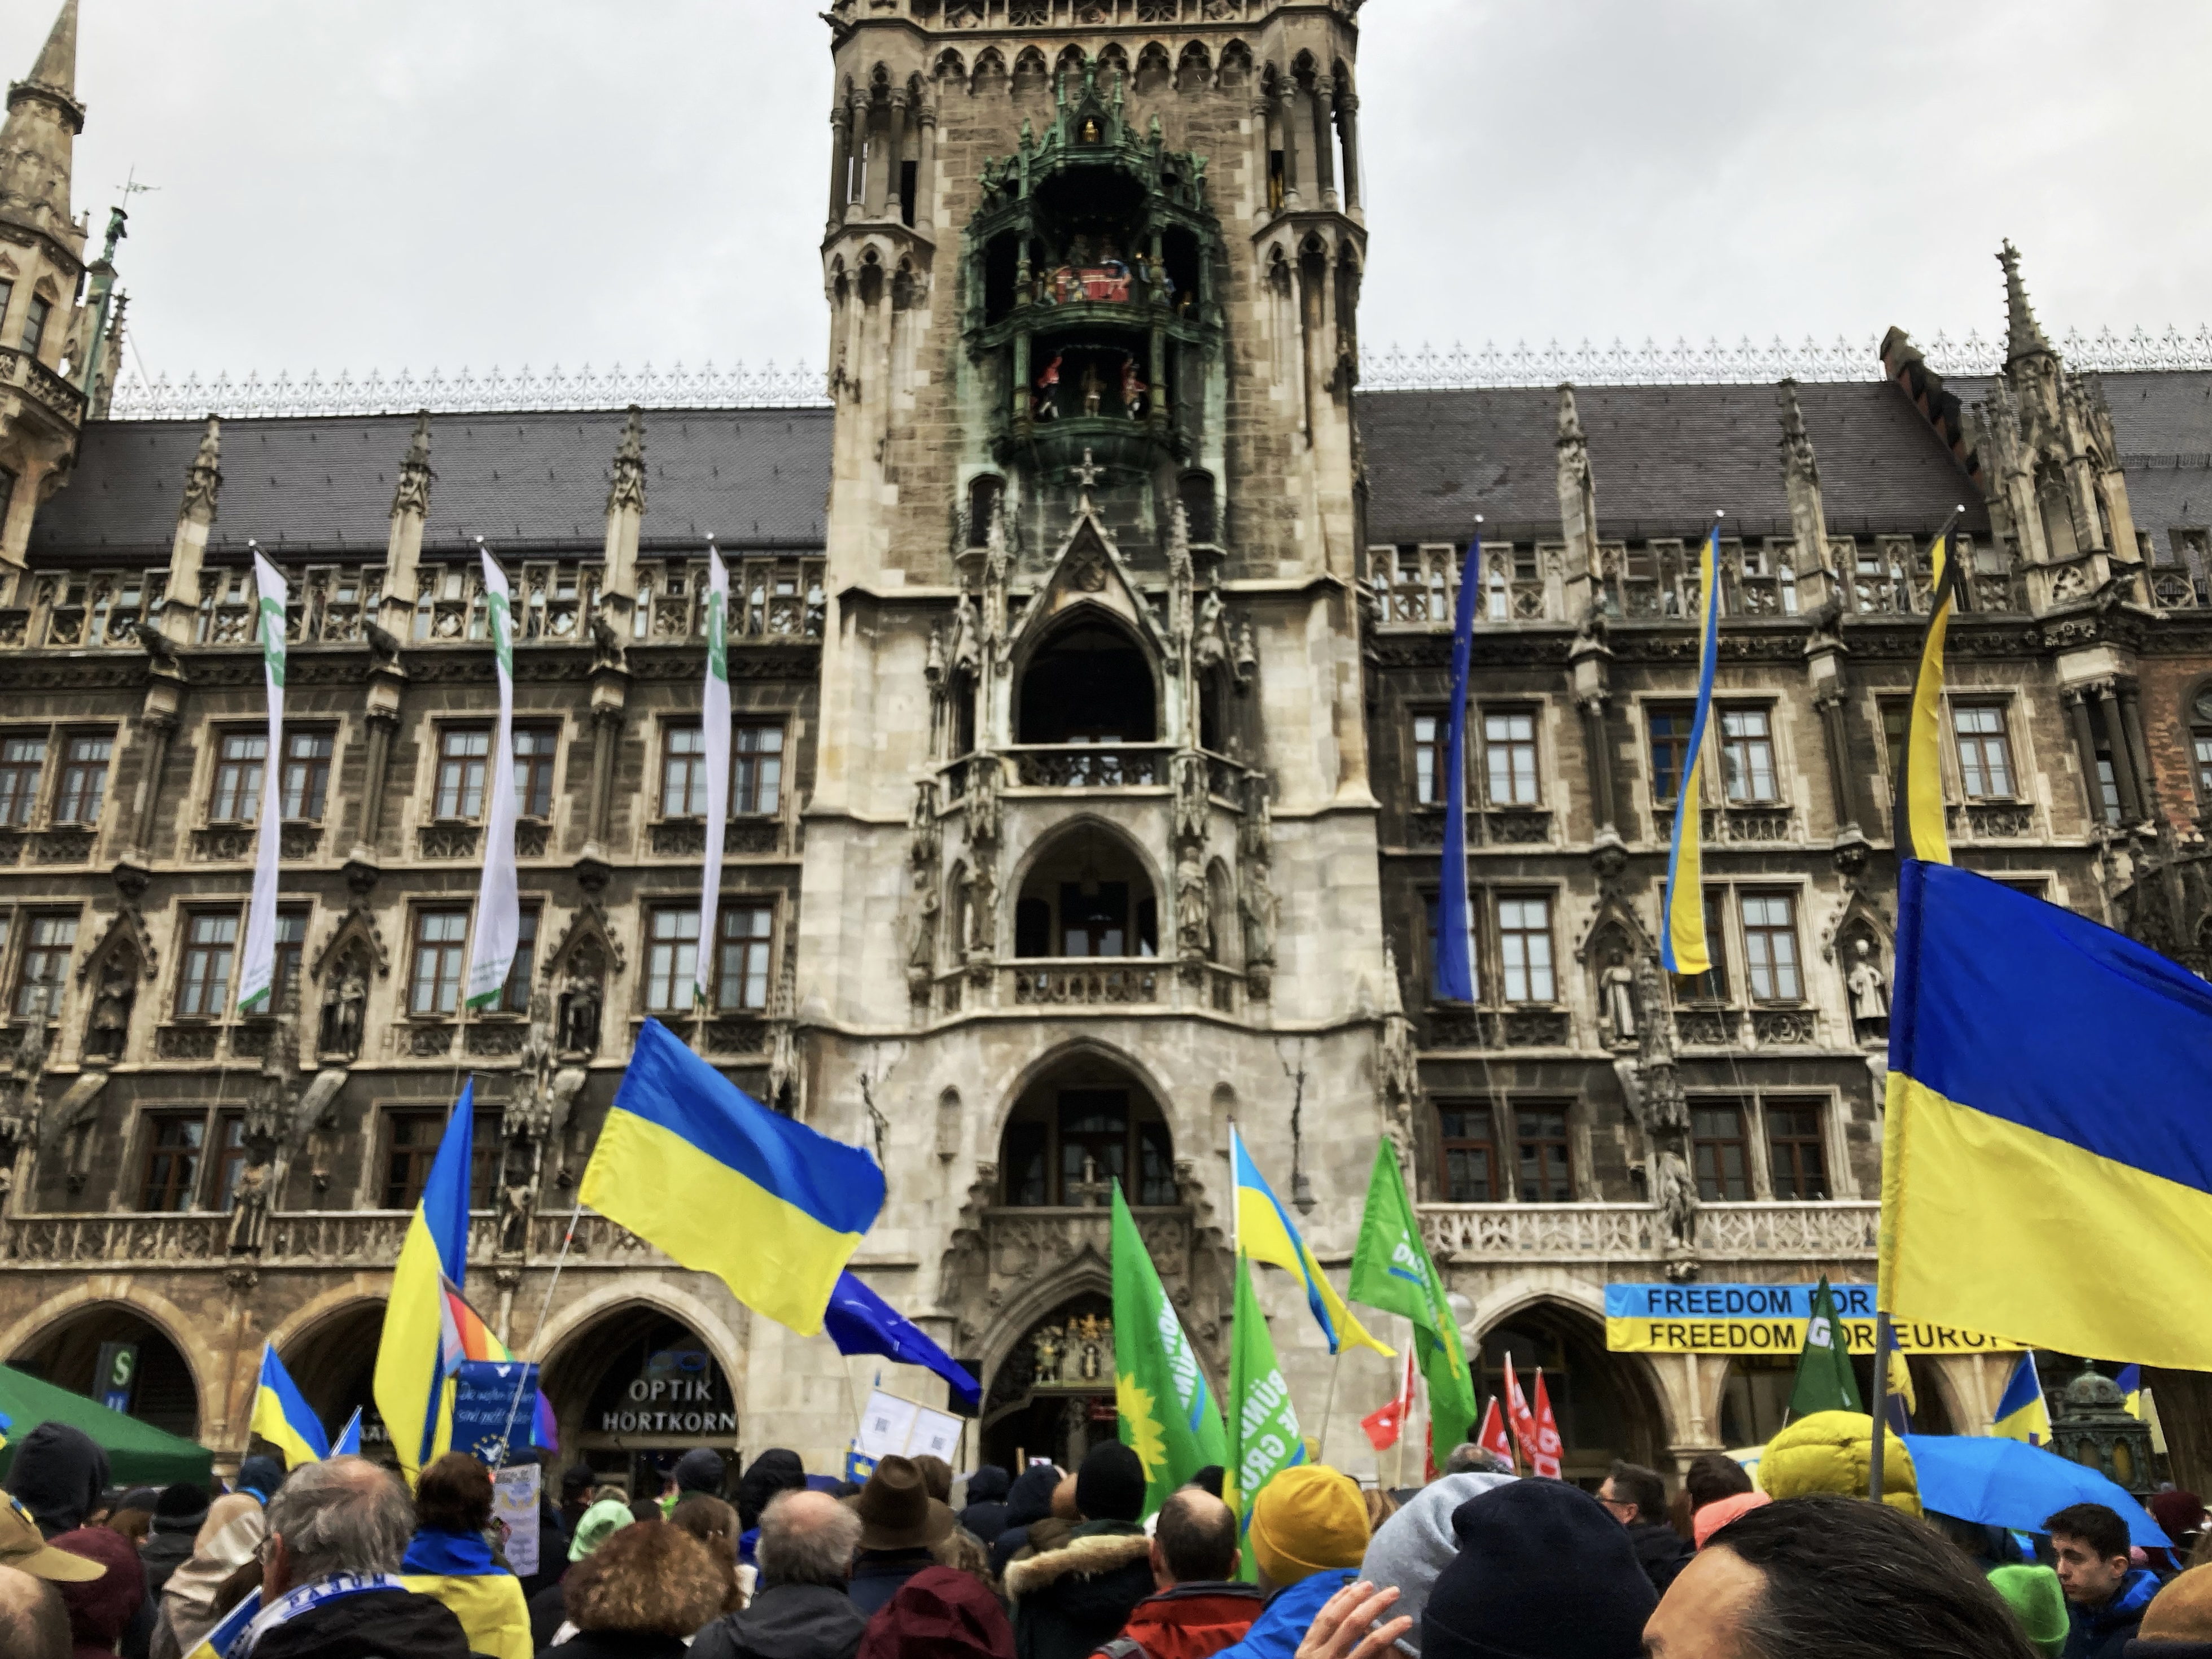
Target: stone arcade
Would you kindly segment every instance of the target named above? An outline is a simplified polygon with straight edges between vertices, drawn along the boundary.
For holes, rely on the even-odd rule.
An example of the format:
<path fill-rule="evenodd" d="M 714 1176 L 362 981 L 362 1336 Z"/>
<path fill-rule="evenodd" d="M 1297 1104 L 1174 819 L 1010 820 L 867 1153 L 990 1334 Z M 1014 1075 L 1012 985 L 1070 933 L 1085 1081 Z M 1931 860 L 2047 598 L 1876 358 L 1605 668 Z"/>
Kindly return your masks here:
<path fill-rule="evenodd" d="M 1949 382 L 1900 330 L 1846 378 L 1361 391 L 1358 0 L 836 0 L 824 281 L 830 373 L 775 407 L 483 408 L 163 418 L 109 386 L 123 330 L 118 214 L 94 263 L 70 199 L 76 0 L 70 0 L 0 133 L 0 981 L 9 1065 L 0 1081 L 0 1357 L 83 1388 L 105 1343 L 138 1346 L 137 1413 L 236 1454 L 264 1339 L 331 1420 L 364 1402 L 387 1272 L 462 1073 L 477 1078 L 471 1297 L 544 1370 L 568 1448 L 611 1469 L 700 1441 L 835 1463 L 869 1377 L 575 1206 L 574 1189 L 639 1023 L 661 1017 L 760 1097 L 883 1158 L 890 1197 L 857 1267 L 986 1382 L 970 1455 L 1073 1455 L 1113 1426 L 1106 1196 L 1117 1179 L 1217 1384 L 1225 1360 L 1228 1129 L 1237 1123 L 1329 1266 L 1345 1261 L 1376 1137 L 1400 1146 L 1484 1370 L 1542 1364 L 1577 1477 L 1763 1437 L 1786 1391 L 1787 1360 L 1606 1352 L 1607 1283 L 1771 1284 L 1870 1277 L 1893 912 L 1888 795 L 1936 526 L 1962 501 L 1974 574 L 1954 640 L 1945 776 L 1960 860 L 2212 963 L 2212 684 L 2203 614 L 2211 377 L 2199 366 L 2086 374 L 2051 343 L 2005 248 L 2003 357 Z M 493 686 L 472 544 L 483 534 L 515 580 L 523 954 L 498 1008 L 458 1006 L 482 840 Z M 1695 539 L 1726 509 L 1718 730 L 1705 787 L 1714 971 L 1669 984 L 1652 944 L 1692 672 Z M 1469 774 L 1478 1000 L 1444 1007 L 1428 994 L 1451 609 L 1474 515 L 1485 520 Z M 284 792 L 278 1014 L 231 1012 L 261 789 Z M 705 531 L 732 567 L 733 798 L 707 799 L 699 717 Z M 285 752 L 265 753 L 246 539 L 275 550 L 295 595 Z M 1927 1425 L 1986 1423 L 2004 1362 L 1967 1352 L 1915 1358 Z M 1310 1431 L 1331 1385 L 1320 1335 L 1279 1274 L 1261 1285 Z M 1340 1366 L 1328 1451 L 1357 1468 L 1391 1367 L 1364 1353 Z M 731 814 L 717 937 L 701 939 L 695 890 L 708 811 Z M 714 1007 L 688 1011 L 698 951 L 710 951 Z"/>

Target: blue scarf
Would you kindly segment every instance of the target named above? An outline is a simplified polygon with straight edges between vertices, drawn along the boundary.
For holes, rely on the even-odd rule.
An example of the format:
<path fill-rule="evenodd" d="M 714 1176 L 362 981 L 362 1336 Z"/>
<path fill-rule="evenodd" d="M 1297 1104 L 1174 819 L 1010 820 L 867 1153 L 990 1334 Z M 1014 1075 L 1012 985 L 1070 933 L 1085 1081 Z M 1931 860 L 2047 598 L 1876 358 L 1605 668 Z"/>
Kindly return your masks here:
<path fill-rule="evenodd" d="M 307 1585 L 297 1587 L 266 1607 L 258 1607 L 259 1592 L 256 1590 L 203 1644 L 203 1648 L 222 1638 L 230 1644 L 215 1646 L 210 1650 L 227 1656 L 227 1659 L 249 1659 L 256 1645 L 267 1632 L 312 1609 L 338 1599 L 361 1594 L 406 1589 L 397 1577 L 381 1574 L 361 1575 L 340 1573 Z M 233 1637 L 231 1621 L 250 1608 L 255 1608 L 243 1631 Z"/>
<path fill-rule="evenodd" d="M 410 1541 L 401 1565 L 402 1573 L 454 1577 L 492 1576 L 507 1571 L 495 1564 L 489 1546 L 480 1534 L 427 1528 L 419 1530 Z"/>

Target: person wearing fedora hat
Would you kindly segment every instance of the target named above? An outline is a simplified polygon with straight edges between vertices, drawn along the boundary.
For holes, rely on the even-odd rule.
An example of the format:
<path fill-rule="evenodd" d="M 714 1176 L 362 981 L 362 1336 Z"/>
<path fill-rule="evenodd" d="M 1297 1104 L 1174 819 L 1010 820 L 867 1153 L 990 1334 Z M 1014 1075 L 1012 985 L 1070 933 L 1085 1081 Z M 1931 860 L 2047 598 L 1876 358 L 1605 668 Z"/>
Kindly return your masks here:
<path fill-rule="evenodd" d="M 934 1564 L 931 1548 L 952 1534 L 957 1522 L 948 1505 L 931 1495 L 924 1471 L 912 1459 L 895 1455 L 882 1458 L 852 1504 L 862 1523 L 849 1591 L 854 1605 L 868 1616 L 890 1601 L 909 1578 Z"/>

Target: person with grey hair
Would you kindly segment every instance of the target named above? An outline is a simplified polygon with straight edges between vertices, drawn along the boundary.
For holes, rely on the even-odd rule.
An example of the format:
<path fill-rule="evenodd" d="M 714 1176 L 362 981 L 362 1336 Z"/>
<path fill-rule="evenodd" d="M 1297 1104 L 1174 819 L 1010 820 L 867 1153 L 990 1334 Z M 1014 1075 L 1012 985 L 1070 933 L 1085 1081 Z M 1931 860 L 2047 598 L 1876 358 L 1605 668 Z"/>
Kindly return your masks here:
<path fill-rule="evenodd" d="M 438 1600 L 408 1590 L 398 1575 L 416 1522 L 413 1505 L 397 1479 L 359 1456 L 339 1456 L 300 1467 L 270 1501 L 263 1553 L 262 1609 L 228 1654 L 232 1659 L 467 1659 L 470 1644 L 457 1617 Z"/>
<path fill-rule="evenodd" d="M 854 1659 L 868 1622 L 847 1590 L 862 1524 L 857 1513 L 824 1493 L 804 1489 L 782 1491 L 770 1499 L 762 1515 L 756 1552 L 762 1588 L 746 1609 L 723 1616 L 702 1630 L 692 1643 L 690 1659 Z"/>
<path fill-rule="evenodd" d="M 1462 1443 L 1449 1453 L 1443 1474 L 1449 1475 L 1472 1474 L 1513 1475 L 1516 1473 L 1510 1460 L 1474 1443 Z"/>

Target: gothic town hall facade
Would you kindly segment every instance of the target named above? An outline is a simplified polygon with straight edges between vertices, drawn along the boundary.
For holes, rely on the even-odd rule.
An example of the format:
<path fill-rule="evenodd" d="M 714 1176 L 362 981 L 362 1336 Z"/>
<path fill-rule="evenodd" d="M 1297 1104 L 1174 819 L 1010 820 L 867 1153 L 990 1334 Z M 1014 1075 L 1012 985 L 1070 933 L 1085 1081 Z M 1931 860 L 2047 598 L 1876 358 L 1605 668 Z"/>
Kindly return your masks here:
<path fill-rule="evenodd" d="M 76 0 L 69 1 L 0 131 L 0 1358 L 80 1390 L 123 1344 L 136 1414 L 237 1455 L 264 1340 L 333 1425 L 368 1397 L 382 1295 L 447 1109 L 474 1077 L 477 1206 L 466 1293 L 544 1371 L 567 1456 L 631 1473 L 698 1443 L 836 1467 L 877 1369 L 765 1321 L 576 1204 L 576 1185 L 641 1021 L 660 1018 L 756 1096 L 881 1158 L 890 1198 L 855 1268 L 984 1381 L 964 1460 L 1073 1455 L 1113 1427 L 1105 1194 L 1117 1179 L 1217 1384 L 1225 1366 L 1232 1122 L 1333 1270 L 1347 1260 L 1377 1139 L 1400 1147 L 1480 1370 L 1543 1365 L 1576 1477 L 1764 1439 L 1788 1394 L 1787 1355 L 1608 1347 L 1605 1290 L 1871 1279 L 1894 879 L 1889 798 L 1936 528 L 1960 505 L 1972 576 L 1952 635 L 1944 778 L 1959 861 L 2208 963 L 2212 374 L 2070 362 L 2038 318 L 2009 246 L 1986 290 L 2003 349 L 1949 380 L 1899 326 L 1845 374 L 1363 390 L 1358 0 L 835 0 L 823 241 L 828 374 L 784 399 L 456 400 L 382 413 L 151 410 L 126 394 L 118 246 L 72 198 Z M 499 1006 L 470 1012 L 458 994 L 481 860 L 495 689 L 474 554 L 480 537 L 509 570 L 520 621 L 514 745 L 525 944 Z M 1714 971 L 1669 983 L 1654 937 L 1694 667 L 1695 545 L 1720 509 L 1724 596 L 1705 835 Z M 1451 610 L 1480 518 L 1468 793 L 1478 998 L 1431 999 Z M 1355 1420 L 1392 1392 L 1394 1368 L 1366 1352 L 1337 1368 L 1282 1274 L 1261 1284 L 1306 1428 L 1350 1468 L 1373 1468 Z M 232 1012 L 259 799 L 283 792 L 279 1008 L 258 1020 Z M 707 799 L 700 726 L 707 536 L 732 568 L 732 793 Z M 1985 1427 L 2008 1361 L 1940 1339 L 1912 1358 L 1923 1427 Z M 287 731 L 267 753 L 248 543 L 287 571 L 292 599 Z M 715 937 L 698 936 L 707 812 L 730 816 Z M 882 1387 L 941 1407 L 941 1382 L 884 1366 Z M 701 951 L 716 992 L 697 1017 L 688 988 Z"/>

